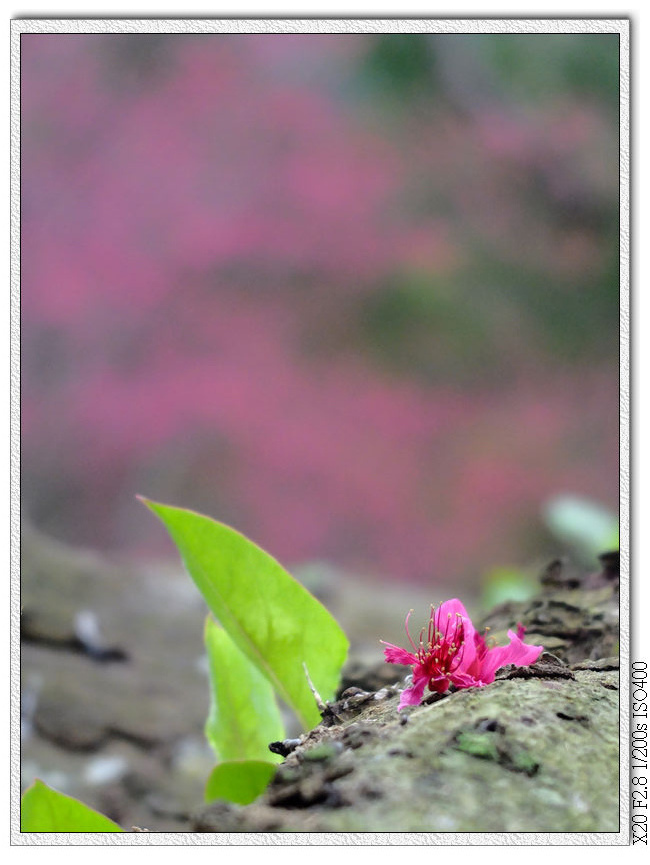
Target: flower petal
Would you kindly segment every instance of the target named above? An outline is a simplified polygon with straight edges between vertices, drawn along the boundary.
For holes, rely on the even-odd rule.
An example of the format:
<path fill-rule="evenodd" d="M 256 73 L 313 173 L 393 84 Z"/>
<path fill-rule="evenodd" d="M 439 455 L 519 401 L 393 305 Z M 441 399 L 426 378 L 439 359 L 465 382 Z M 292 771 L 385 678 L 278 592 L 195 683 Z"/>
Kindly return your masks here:
<path fill-rule="evenodd" d="M 412 653 L 398 646 L 381 641 L 386 647 L 384 651 L 386 662 L 390 663 L 406 665 L 412 665 L 417 663 L 417 657 Z"/>
<path fill-rule="evenodd" d="M 455 687 L 461 689 L 472 687 L 482 687 L 487 683 L 475 677 L 474 675 L 463 672 L 455 672 L 451 674 L 450 678 Z"/>
<path fill-rule="evenodd" d="M 398 708 L 399 711 L 406 706 L 411 705 L 419 705 L 422 700 L 423 695 L 427 682 L 426 678 L 422 678 L 414 681 L 412 685 L 402 691 Z"/>
<path fill-rule="evenodd" d="M 481 666 L 480 678 L 485 683 L 493 682 L 496 671 L 507 664 L 514 664 L 518 666 L 526 666 L 535 662 L 543 650 L 543 646 L 534 646 L 523 643 L 518 635 L 509 629 L 508 636 L 511 641 L 509 645 L 504 647 L 494 647 L 489 649 L 482 661 Z"/>
<path fill-rule="evenodd" d="M 444 602 L 436 609 L 436 615 L 440 617 L 443 621 L 450 613 L 453 617 L 457 614 L 461 615 L 471 627 L 471 620 L 462 602 L 458 599 L 451 599 Z"/>
<path fill-rule="evenodd" d="M 431 691 L 442 694 L 446 692 L 449 688 L 450 682 L 450 678 L 446 676 L 440 676 L 432 678 L 429 682 L 429 687 Z"/>
<path fill-rule="evenodd" d="M 452 599 L 443 603 L 436 611 L 436 628 L 444 634 L 447 620 L 450 615 L 455 619 L 459 616 L 463 619 L 463 645 L 457 649 L 460 660 L 452 664 L 451 673 L 478 673 L 476 637 L 477 633 L 463 604 L 457 599 Z"/>

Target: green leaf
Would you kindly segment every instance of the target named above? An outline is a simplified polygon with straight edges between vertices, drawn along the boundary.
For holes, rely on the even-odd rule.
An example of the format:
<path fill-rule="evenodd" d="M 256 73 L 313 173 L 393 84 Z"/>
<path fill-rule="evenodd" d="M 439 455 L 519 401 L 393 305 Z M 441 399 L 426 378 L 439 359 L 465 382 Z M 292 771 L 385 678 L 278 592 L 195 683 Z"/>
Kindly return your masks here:
<path fill-rule="evenodd" d="M 21 801 L 21 832 L 122 832 L 123 830 L 118 824 L 74 798 L 61 793 L 51 788 L 37 778 L 23 795 Z"/>
<path fill-rule="evenodd" d="M 537 582 L 528 575 L 514 568 L 497 567 L 489 571 L 483 579 L 481 605 L 483 609 L 489 610 L 498 605 L 507 601 L 523 602 L 533 598 L 537 591 Z"/>
<path fill-rule="evenodd" d="M 276 765 L 268 762 L 247 760 L 219 763 L 211 773 L 206 784 L 205 793 L 205 801 L 210 802 L 221 799 L 244 805 L 251 803 L 263 793 L 276 771 Z"/>
<path fill-rule="evenodd" d="M 551 531 L 561 540 L 571 545 L 590 560 L 604 552 L 619 548 L 619 526 L 617 517 L 607 509 L 592 501 L 575 496 L 566 495 L 555 497 L 546 503 L 543 510 L 544 518 Z"/>
<path fill-rule="evenodd" d="M 278 763 L 282 758 L 278 755 L 272 755 L 268 748 L 269 743 L 285 738 L 284 727 L 271 684 L 236 646 L 226 632 L 208 615 L 205 626 L 205 641 L 209 665 L 211 688 L 211 706 L 205 729 L 206 736 L 218 759 L 223 761 L 242 760 L 261 760 Z"/>
<path fill-rule="evenodd" d="M 272 557 L 237 531 L 198 513 L 141 499 L 162 520 L 179 550 L 188 571 L 200 590 L 210 609 L 240 650 L 262 671 L 281 697 L 296 713 L 305 728 L 311 728 L 320 722 L 320 714 L 305 675 L 303 664 L 307 667 L 312 682 L 324 700 L 332 699 L 349 646 L 345 635 L 330 613 Z"/>

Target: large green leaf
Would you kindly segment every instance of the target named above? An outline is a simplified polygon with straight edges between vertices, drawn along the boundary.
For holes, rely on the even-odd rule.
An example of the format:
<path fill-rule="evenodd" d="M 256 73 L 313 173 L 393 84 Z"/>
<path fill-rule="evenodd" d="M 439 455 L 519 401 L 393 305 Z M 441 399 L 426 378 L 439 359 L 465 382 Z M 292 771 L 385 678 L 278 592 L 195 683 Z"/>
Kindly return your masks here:
<path fill-rule="evenodd" d="M 218 799 L 224 799 L 238 804 L 245 805 L 252 802 L 262 794 L 268 785 L 276 770 L 276 766 L 270 762 L 249 760 L 220 763 L 216 766 L 210 775 L 206 784 L 205 793 L 205 802 L 211 802 Z"/>
<path fill-rule="evenodd" d="M 325 701 L 333 697 L 347 652 L 348 643 L 344 633 L 329 612 L 272 557 L 237 531 L 198 513 L 153 502 L 143 499 L 144 503 L 162 520 L 179 550 L 185 565 L 213 613 L 238 647 L 266 676 L 282 699 L 294 710 L 305 727 L 310 729 L 320 721 L 320 714 L 305 675 L 303 664 L 307 667 L 313 685 Z"/>
<path fill-rule="evenodd" d="M 209 664 L 211 688 L 211 706 L 205 729 L 207 739 L 215 751 L 217 758 L 222 761 L 243 760 L 263 760 L 269 762 L 279 762 L 282 758 L 271 753 L 268 748 L 269 743 L 285 738 L 283 723 L 270 682 L 248 659 L 237 647 L 224 629 L 208 616 L 205 627 L 205 641 Z"/>
<path fill-rule="evenodd" d="M 122 832 L 123 830 L 118 824 L 74 798 L 61 793 L 49 787 L 38 778 L 24 793 L 21 800 L 21 832 Z"/>

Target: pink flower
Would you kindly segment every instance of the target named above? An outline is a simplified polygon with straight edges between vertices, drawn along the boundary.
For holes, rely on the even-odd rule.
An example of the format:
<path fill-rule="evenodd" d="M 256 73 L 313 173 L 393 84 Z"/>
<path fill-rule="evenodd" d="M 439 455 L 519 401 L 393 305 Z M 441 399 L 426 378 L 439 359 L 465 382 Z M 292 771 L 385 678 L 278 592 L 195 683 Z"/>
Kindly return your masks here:
<path fill-rule="evenodd" d="M 462 603 L 457 599 L 452 599 L 440 605 L 437 609 L 432 606 L 425 642 L 423 637 L 425 629 L 420 632 L 419 645 L 415 646 L 408 629 L 409 612 L 406 618 L 406 631 L 413 652 L 385 642 L 384 654 L 387 662 L 413 666 L 413 680 L 411 685 L 402 692 L 399 709 L 407 705 L 419 705 L 422 700 L 425 688 L 443 694 L 452 683 L 456 688 L 481 687 L 494 681 L 496 671 L 506 664 L 525 666 L 535 662 L 543 650 L 543 646 L 534 646 L 523 643 L 525 628 L 519 623 L 515 632 L 508 630 L 509 645 L 502 647 L 488 645 L 484 637 L 476 631 Z"/>

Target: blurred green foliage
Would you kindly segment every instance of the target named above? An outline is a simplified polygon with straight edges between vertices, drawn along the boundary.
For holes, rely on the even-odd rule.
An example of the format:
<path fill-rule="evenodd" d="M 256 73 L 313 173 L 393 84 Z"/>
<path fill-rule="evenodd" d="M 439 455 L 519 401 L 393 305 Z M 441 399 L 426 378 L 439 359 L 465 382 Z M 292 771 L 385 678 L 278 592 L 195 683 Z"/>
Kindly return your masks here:
<path fill-rule="evenodd" d="M 619 548 L 619 522 L 616 515 L 596 502 L 574 495 L 559 495 L 546 502 L 542 508 L 542 520 L 551 535 L 571 557 L 585 567 L 593 567 L 599 555 Z M 481 606 L 486 610 L 507 601 L 525 601 L 533 597 L 539 590 L 538 581 L 532 574 L 520 568 L 499 566 L 487 572 L 481 581 Z"/>
<path fill-rule="evenodd" d="M 584 96 L 592 96 L 612 109 L 618 110 L 619 34 L 442 34 L 382 34 L 375 38 L 362 66 L 362 74 L 383 98 L 387 93 L 410 97 L 418 89 L 430 96 L 441 88 L 437 82 L 440 72 L 439 55 L 448 48 L 476 57 L 503 90 L 522 102 L 570 92 Z"/>
<path fill-rule="evenodd" d="M 430 37 L 418 34 L 387 34 L 378 36 L 366 56 L 361 69 L 362 76 L 371 87 L 384 98 L 388 95 L 400 97 L 411 96 L 418 91 L 429 90 L 435 86 L 435 54 L 430 47 Z"/>
<path fill-rule="evenodd" d="M 504 86 L 523 100 L 531 94 L 542 97 L 571 91 L 584 96 L 593 96 L 609 108 L 618 110 L 619 34 L 595 34 L 532 34 L 502 35 L 498 34 L 479 37 L 487 47 L 487 52 Z"/>
<path fill-rule="evenodd" d="M 535 579 L 529 574 L 517 568 L 501 567 L 495 567 L 486 574 L 482 582 L 481 605 L 483 609 L 487 611 L 498 605 L 508 601 L 521 602 L 531 599 L 538 592 L 539 588 Z"/>
<path fill-rule="evenodd" d="M 577 496 L 563 495 L 554 498 L 545 504 L 543 514 L 546 524 L 554 535 L 571 549 L 574 554 L 589 564 L 593 564 L 594 559 L 602 553 L 619 548 L 619 524 L 617 516 L 597 503 Z"/>
<path fill-rule="evenodd" d="M 418 195 L 420 209 L 448 222 L 462 245 L 462 256 L 452 269 L 395 272 L 386 287 L 371 297 L 359 312 L 360 328 L 369 352 L 397 371 L 413 373 L 429 381 L 442 378 L 458 382 L 496 380 L 518 369 L 521 352 L 516 333 L 521 332 L 542 365 L 600 363 L 604 357 L 616 362 L 618 342 L 619 270 L 618 131 L 619 91 L 619 34 L 541 34 L 387 34 L 374 37 L 359 71 L 364 97 L 369 93 L 389 129 L 395 127 L 393 114 L 406 124 L 423 124 L 423 135 L 443 154 L 458 144 L 445 138 L 449 117 L 458 119 L 469 145 L 465 162 L 442 165 L 440 178 L 424 173 Z M 480 142 L 486 119 L 503 135 L 504 154 L 482 158 Z M 500 241 L 486 229 L 494 206 L 524 228 L 520 236 L 508 237 L 507 218 Z M 476 230 L 468 222 L 464 199 L 476 180 L 487 188 L 483 203 L 477 192 Z M 518 250 L 522 237 L 528 245 L 537 234 L 540 249 Z M 511 323 L 515 333 L 511 341 L 505 328 L 496 319 Z M 581 244 L 593 245 L 593 256 L 579 252 Z M 583 264 L 570 264 L 574 248 Z M 591 125 L 598 116 L 604 128 Z"/>

